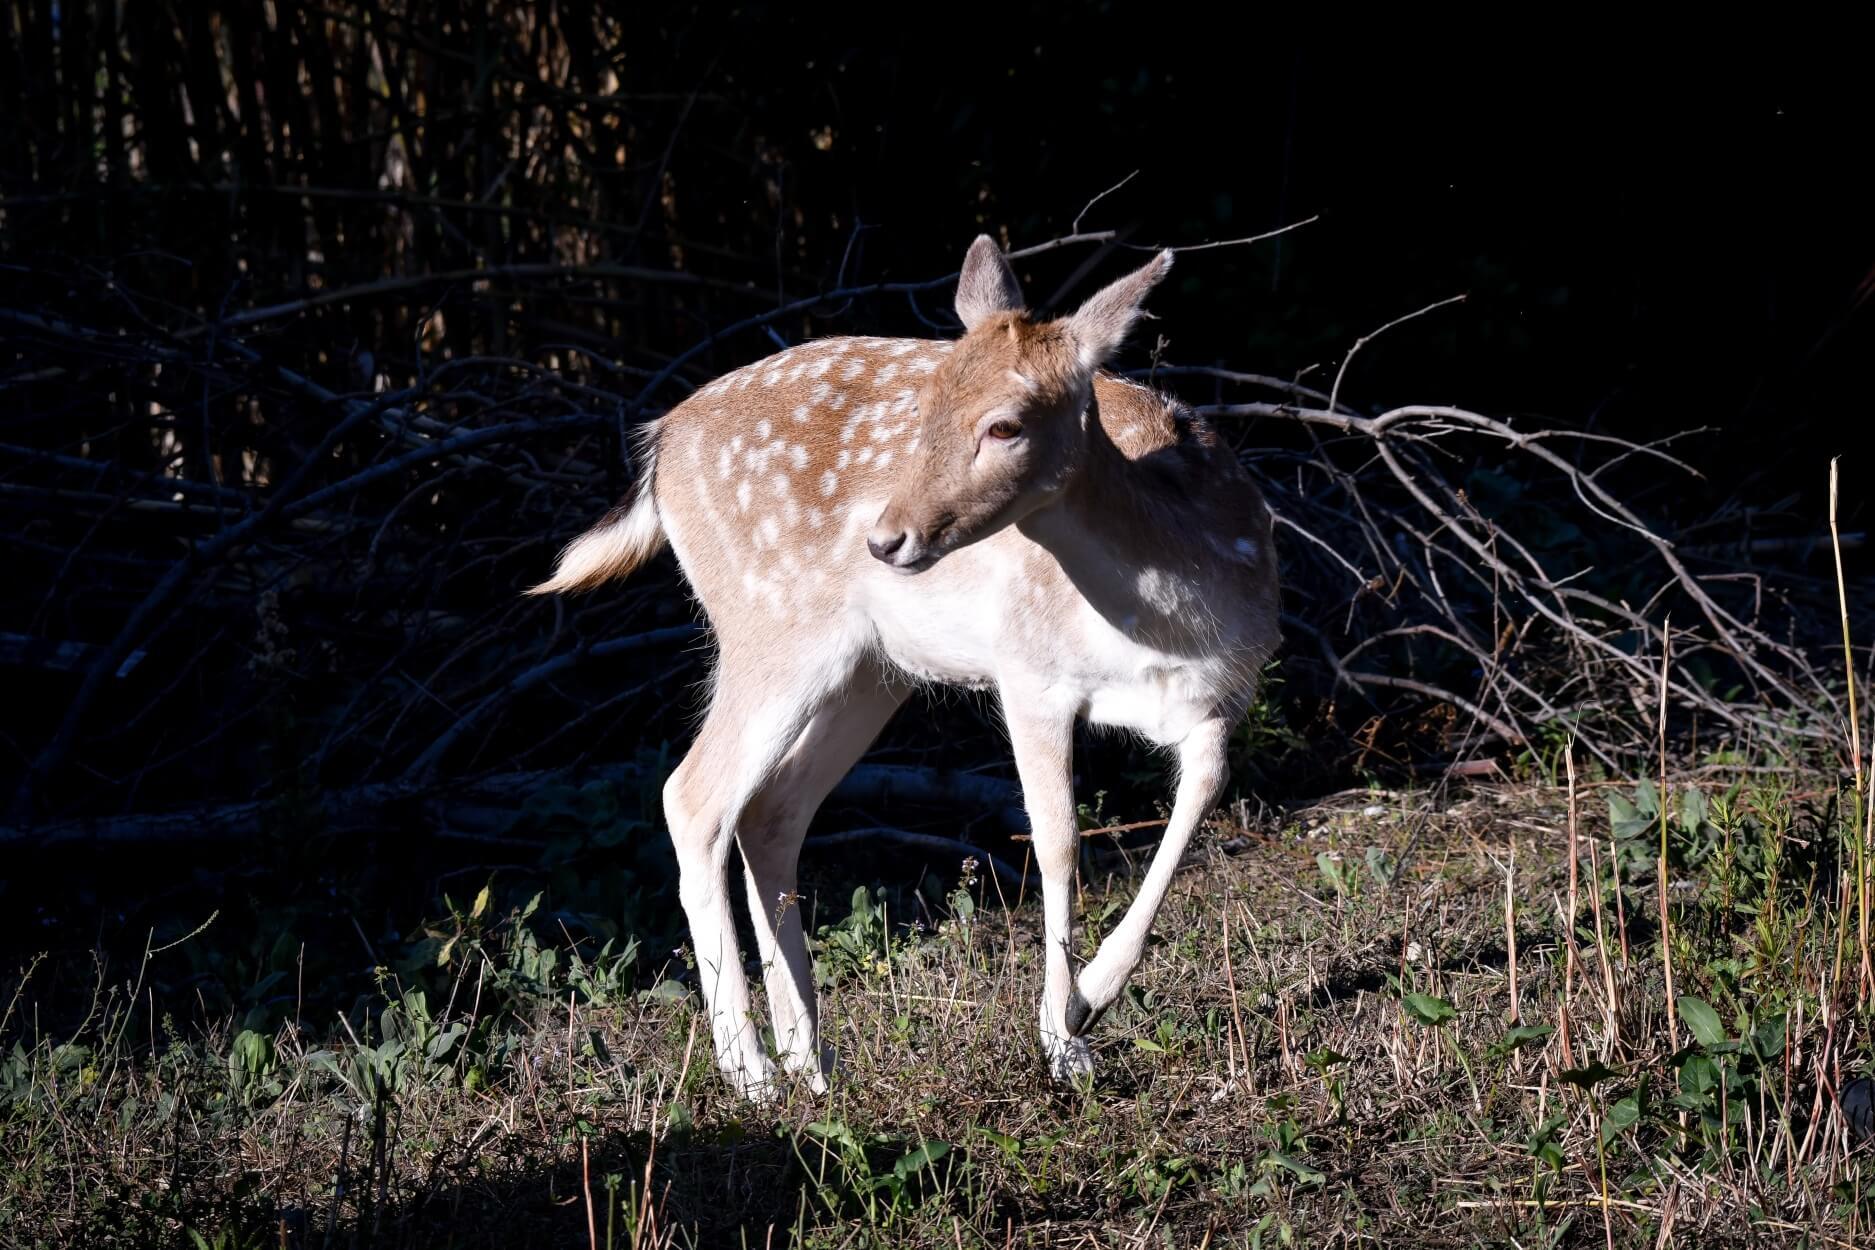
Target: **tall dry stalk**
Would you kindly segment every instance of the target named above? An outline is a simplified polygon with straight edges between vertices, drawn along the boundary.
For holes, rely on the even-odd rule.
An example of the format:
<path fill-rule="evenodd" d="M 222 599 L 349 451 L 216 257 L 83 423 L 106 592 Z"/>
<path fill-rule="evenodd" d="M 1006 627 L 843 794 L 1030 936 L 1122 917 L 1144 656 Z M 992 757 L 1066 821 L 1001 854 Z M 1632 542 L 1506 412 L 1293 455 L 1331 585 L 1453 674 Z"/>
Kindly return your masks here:
<path fill-rule="evenodd" d="M 1575 771 L 1572 742 L 1565 747 L 1565 763 L 1568 781 L 1568 892 L 1564 930 L 1565 952 L 1565 976 L 1559 1015 L 1559 1034 L 1564 1066 L 1575 1067 L 1571 1033 L 1571 1013 L 1573 998 L 1573 986 L 1577 963 L 1576 928 L 1579 911 L 1578 880 L 1579 853 Z"/>
<path fill-rule="evenodd" d="M 1861 828 L 1851 821 L 1851 833 L 1855 840 L 1858 925 L 1857 931 L 1860 961 L 1860 983 L 1865 996 L 1875 985 L 1875 970 L 1871 966 L 1869 927 L 1869 907 L 1868 826 L 1861 763 L 1859 724 L 1851 633 L 1838 523 L 1839 478 L 1837 458 L 1831 458 L 1829 479 L 1829 520 L 1838 593 L 1848 708 L 1852 771 L 1857 801 L 1853 810 Z"/>
<path fill-rule="evenodd" d="M 1667 752 L 1666 730 L 1671 648 L 1671 621 L 1669 616 L 1663 624 L 1659 698 L 1658 738 L 1659 784 L 1657 808 L 1659 816 L 1658 901 L 1669 1045 L 1671 1049 L 1678 1050 L 1677 1015 L 1671 947 L 1671 927 L 1669 911 L 1668 827 Z"/>

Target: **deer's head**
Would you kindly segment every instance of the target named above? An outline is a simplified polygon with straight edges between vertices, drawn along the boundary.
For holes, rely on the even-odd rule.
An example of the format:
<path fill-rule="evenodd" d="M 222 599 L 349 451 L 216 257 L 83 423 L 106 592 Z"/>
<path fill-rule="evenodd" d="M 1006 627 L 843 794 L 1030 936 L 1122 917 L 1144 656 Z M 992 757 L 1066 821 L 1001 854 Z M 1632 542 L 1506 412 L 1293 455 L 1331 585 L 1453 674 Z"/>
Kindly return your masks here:
<path fill-rule="evenodd" d="M 1094 374 L 1121 343 L 1139 316 L 1142 300 L 1172 266 L 1172 252 L 1162 251 L 1142 268 L 1099 291 L 1070 316 L 1046 322 L 1032 319 L 1025 309 L 1019 281 L 991 238 L 980 235 L 967 252 L 954 305 L 966 332 L 920 393 L 918 447 L 867 538 L 873 556 L 900 572 L 919 573 L 950 552 L 984 539 L 1057 500 L 1085 463 L 1089 443 L 1090 399 Z"/>

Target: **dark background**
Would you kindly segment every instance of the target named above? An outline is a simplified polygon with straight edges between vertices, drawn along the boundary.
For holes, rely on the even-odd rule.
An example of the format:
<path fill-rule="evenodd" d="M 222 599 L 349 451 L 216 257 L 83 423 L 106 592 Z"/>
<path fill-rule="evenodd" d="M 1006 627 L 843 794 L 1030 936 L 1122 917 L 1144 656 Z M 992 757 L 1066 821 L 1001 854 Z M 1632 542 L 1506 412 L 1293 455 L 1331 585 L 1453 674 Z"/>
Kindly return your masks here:
<path fill-rule="evenodd" d="M 942 278 L 980 230 L 1023 248 L 1084 226 L 1147 245 L 1233 239 L 1319 216 L 1278 240 L 1184 255 L 1131 364 L 1164 334 L 1166 359 L 1328 383 L 1355 339 L 1439 299 L 1469 296 L 1364 346 L 1344 392 L 1364 408 L 1430 402 L 1641 440 L 1710 426 L 1681 449 L 1707 476 L 1630 479 L 1635 504 L 1670 533 L 1810 539 L 1824 532 L 1826 463 L 1863 442 L 1875 272 L 1867 41 L 1850 29 L 1632 31 L 1498 23 L 1460 32 L 1296 29 L 1174 6 L 1044 5 L 843 14 L 818 6 L 612 6 L 435 0 L 356 6 L 149 3 L 115 6 L 5 0 L 0 87 L 0 306 L 40 319 L 0 323 L 0 496 L 13 582 L 0 626 L 11 638 L 93 647 L 72 664 L 17 641 L 6 654 L 0 766 L 17 831 L 64 820 L 263 800 L 251 829 L 198 846 L 182 828 L 128 843 L 5 852 L 6 945 L 133 943 L 223 906 L 229 965 L 198 970 L 232 1004 L 284 933 L 329 934 L 341 983 L 364 935 L 390 943 L 488 862 L 557 881 L 563 908 L 595 929 L 670 926 L 655 781 L 687 741 L 701 665 L 693 647 L 650 648 L 503 697 L 503 683 L 567 648 L 688 620 L 670 565 L 575 605 L 515 598 L 624 487 L 617 431 L 724 369 L 814 333 L 933 333 L 901 295 L 867 293 L 719 338 L 656 393 L 649 377 L 718 330 L 821 290 Z M 264 503 L 274 478 L 234 481 L 241 453 L 300 464 L 338 416 L 280 369 L 344 395 L 428 384 L 444 356 L 532 360 L 585 390 L 546 393 L 501 373 L 432 409 L 450 418 L 574 421 L 432 482 L 421 465 L 350 497 L 326 531 L 274 530 L 203 567 L 146 627 L 124 624 L 183 553 Z M 338 829 L 318 815 L 319 794 L 424 781 L 426 794 L 504 768 L 542 774 L 626 759 L 642 770 L 602 796 L 524 807 L 488 836 L 535 837 L 524 857 L 430 839 L 439 818 L 415 800 Z M 1248 776 L 1245 791 L 1275 801 L 1415 760 L 1357 750 L 1299 675 L 1278 765 Z M 902 714 L 875 759 L 1009 772 L 994 725 L 971 705 L 940 701 Z M 1137 255 L 1081 245 L 1021 265 L 1033 299 L 1074 301 Z M 179 519 L 126 511 L 166 453 L 185 481 L 232 483 L 233 497 Z M 1081 789 L 1121 792 L 1128 817 L 1150 810 L 1149 761 L 1112 742 L 1087 744 Z M 142 673 L 103 682 L 46 768 L 90 665 L 115 639 L 144 651 Z M 491 694 L 500 711 L 425 773 L 422 751 Z M 479 287 L 466 271 L 559 262 L 598 267 L 583 275 L 503 272 Z M 1844 529 L 1864 526 L 1860 465 L 1847 459 Z M 331 475 L 360 470 L 399 449 L 345 444 Z M 885 856 L 831 872 L 917 873 Z M 588 467 L 530 478 L 552 450 Z M 1793 578 L 1826 576 L 1815 550 L 1794 556 Z M 942 287 L 919 299 L 924 318 L 949 317 Z M 833 810 L 822 824 L 869 824 L 880 813 Z M 235 327 L 228 317 L 313 298 Z"/>

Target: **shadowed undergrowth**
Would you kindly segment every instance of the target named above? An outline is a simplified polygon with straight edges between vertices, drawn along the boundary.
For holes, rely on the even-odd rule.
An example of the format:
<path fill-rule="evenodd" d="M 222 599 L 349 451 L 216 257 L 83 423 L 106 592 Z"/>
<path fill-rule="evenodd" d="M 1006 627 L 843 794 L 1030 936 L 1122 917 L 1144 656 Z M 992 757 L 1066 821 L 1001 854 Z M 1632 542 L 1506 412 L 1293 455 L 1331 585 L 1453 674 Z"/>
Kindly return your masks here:
<path fill-rule="evenodd" d="M 735 1102 L 714 1070 L 682 952 L 572 928 L 528 873 L 511 872 L 387 950 L 371 977 L 311 1003 L 288 987 L 304 952 L 275 952 L 274 989 L 238 1015 L 214 1011 L 175 966 L 219 939 L 215 927 L 158 941 L 138 967 L 98 966 L 89 1008 L 61 1020 L 37 995 L 61 976 L 57 956 L 10 980 L 0 1063 L 0 1236 L 9 1244 L 298 1246 L 1342 1244 L 1401 1237 L 1414 1245 L 1652 1244 L 1664 1228 L 1685 1244 L 1863 1245 L 1875 1210 L 1869 1151 L 1857 1132 L 1871 1059 L 1858 999 L 1856 916 L 1838 914 L 1839 794 L 1819 781 L 1730 764 L 1699 769 L 1661 799 L 1652 784 L 1582 783 L 1572 925 L 1568 789 L 1531 780 L 1437 801 L 1423 792 L 1354 791 L 1249 830 L 1220 819 L 1175 886 L 1145 965 L 1095 1038 L 1101 1071 L 1090 1090 L 1046 1086 L 1033 1037 L 1040 954 L 1037 909 L 986 873 L 853 893 L 823 866 L 811 917 L 828 1030 L 842 1061 L 833 1094 L 760 1112 Z M 1092 837 L 1079 902 L 1083 958 L 1126 901 L 1130 851 Z M 1658 854 L 1665 821 L 1673 998 L 1670 1021 L 1658 919 Z"/>

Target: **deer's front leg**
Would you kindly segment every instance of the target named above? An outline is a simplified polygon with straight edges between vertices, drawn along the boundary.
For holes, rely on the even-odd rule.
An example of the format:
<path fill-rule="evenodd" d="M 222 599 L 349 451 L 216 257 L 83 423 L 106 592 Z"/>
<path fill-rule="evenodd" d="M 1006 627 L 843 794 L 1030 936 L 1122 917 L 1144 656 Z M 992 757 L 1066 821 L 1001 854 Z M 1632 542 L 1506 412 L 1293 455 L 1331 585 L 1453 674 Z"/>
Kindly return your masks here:
<path fill-rule="evenodd" d="M 1191 838 L 1223 790 L 1228 776 L 1226 757 L 1229 724 L 1220 717 L 1198 724 L 1178 746 L 1179 773 L 1174 803 L 1167 830 L 1133 902 L 1083 971 L 1073 992 L 1066 1022 L 1078 1039 L 1118 997 L 1141 958 L 1155 918 Z"/>
<path fill-rule="evenodd" d="M 1030 824 L 1034 857 L 1042 879 L 1045 926 L 1045 987 L 1040 1006 L 1040 1039 L 1051 1072 L 1058 1080 L 1069 1080 L 1092 1072 L 1092 1059 L 1086 1043 L 1067 1024 L 1074 982 L 1070 960 L 1071 914 L 1078 836 L 1072 786 L 1073 709 L 1055 706 L 1045 694 L 1005 689 L 1001 695 Z"/>

